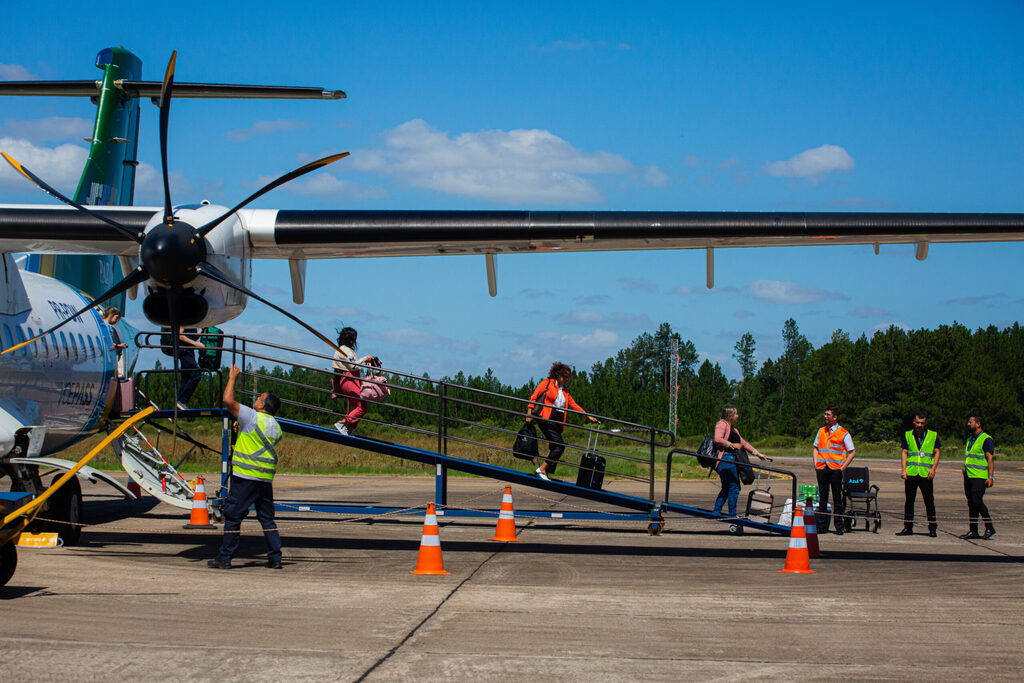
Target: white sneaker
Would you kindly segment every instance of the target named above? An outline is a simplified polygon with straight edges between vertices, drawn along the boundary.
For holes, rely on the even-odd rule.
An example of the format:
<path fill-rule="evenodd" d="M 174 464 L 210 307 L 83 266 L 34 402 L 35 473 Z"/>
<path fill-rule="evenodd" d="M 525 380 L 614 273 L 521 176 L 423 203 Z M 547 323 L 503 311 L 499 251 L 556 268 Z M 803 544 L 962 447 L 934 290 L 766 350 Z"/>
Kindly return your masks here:
<path fill-rule="evenodd" d="M 538 468 L 535 470 L 535 474 L 542 479 L 546 481 L 550 481 L 549 477 L 547 475 L 542 469 Z"/>
<path fill-rule="evenodd" d="M 345 435 L 350 435 L 346 425 L 341 421 L 334 423 L 334 426 L 340 434 Z"/>
<path fill-rule="evenodd" d="M 189 408 L 187 404 L 179 401 L 176 401 L 176 406 L 178 410 L 189 410 Z"/>

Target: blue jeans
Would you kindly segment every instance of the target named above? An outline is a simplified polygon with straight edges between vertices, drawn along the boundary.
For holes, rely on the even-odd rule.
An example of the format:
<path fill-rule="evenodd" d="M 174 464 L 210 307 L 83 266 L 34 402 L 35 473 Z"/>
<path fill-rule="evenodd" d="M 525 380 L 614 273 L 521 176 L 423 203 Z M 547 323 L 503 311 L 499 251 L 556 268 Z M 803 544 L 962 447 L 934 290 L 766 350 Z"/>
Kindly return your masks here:
<path fill-rule="evenodd" d="M 248 514 L 249 506 L 255 504 L 257 518 L 263 528 L 268 547 L 268 560 L 281 561 L 281 540 L 275 523 L 274 514 L 273 491 L 271 482 L 256 481 L 233 476 L 230 480 L 230 487 L 224 509 L 224 535 L 217 559 L 229 564 L 240 542 L 239 530 L 242 521 Z"/>
<path fill-rule="evenodd" d="M 720 514 L 724 503 L 728 500 L 728 515 L 736 516 L 737 503 L 740 490 L 740 484 L 734 454 L 731 452 L 727 452 L 722 455 L 722 459 L 718 464 L 717 470 L 721 481 L 721 489 L 717 497 L 713 510 L 716 514 Z"/>

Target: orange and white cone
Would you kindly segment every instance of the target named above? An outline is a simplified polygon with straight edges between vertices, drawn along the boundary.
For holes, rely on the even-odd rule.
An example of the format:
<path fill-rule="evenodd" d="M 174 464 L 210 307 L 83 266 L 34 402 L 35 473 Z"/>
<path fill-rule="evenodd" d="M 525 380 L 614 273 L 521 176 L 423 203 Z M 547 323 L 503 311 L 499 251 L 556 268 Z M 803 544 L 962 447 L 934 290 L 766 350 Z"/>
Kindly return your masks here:
<path fill-rule="evenodd" d="M 804 525 L 808 554 L 810 558 L 818 558 L 822 557 L 819 547 L 818 538 L 816 527 L 816 518 L 812 506 L 808 505 L 803 516 L 804 520 Z"/>
<path fill-rule="evenodd" d="M 803 511 L 803 505 L 798 505 L 794 514 L 794 518 L 791 530 L 791 536 L 784 568 L 777 573 L 796 573 L 800 574 L 817 573 L 810 569 L 806 537 L 804 528 Z"/>
<path fill-rule="evenodd" d="M 490 540 L 494 541 L 518 542 L 514 518 L 514 510 L 511 489 L 511 485 L 506 485 L 502 498 L 500 507 L 495 536 Z"/>
<path fill-rule="evenodd" d="M 207 507 L 207 502 L 204 483 L 202 476 L 199 476 L 195 487 L 191 512 L 190 517 L 190 522 L 182 527 L 186 529 L 212 529 L 216 527 L 210 523 L 210 519 Z"/>
<path fill-rule="evenodd" d="M 435 506 L 431 501 L 427 507 L 421 541 L 417 561 L 416 569 L 409 573 L 417 575 L 450 575 L 444 569 Z"/>

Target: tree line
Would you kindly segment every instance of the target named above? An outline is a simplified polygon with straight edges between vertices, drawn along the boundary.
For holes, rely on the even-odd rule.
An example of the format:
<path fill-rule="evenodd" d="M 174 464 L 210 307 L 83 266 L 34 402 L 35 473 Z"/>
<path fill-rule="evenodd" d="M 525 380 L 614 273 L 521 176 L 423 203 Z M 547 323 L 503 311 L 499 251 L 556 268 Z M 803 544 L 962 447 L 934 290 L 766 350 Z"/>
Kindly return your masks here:
<path fill-rule="evenodd" d="M 905 330 L 896 326 L 854 339 L 840 329 L 828 341 L 815 349 L 792 318 L 783 323 L 781 355 L 758 362 L 755 336 L 746 332 L 736 342 L 733 355 L 742 370 L 740 380 L 728 380 L 719 364 L 700 360 L 695 346 L 663 322 L 656 331 L 639 335 L 629 346 L 587 370 L 576 370 L 569 388 L 574 398 L 590 412 L 626 421 L 668 429 L 671 363 L 678 365 L 677 432 L 680 436 L 708 434 L 726 403 L 738 407 L 744 436 L 752 440 L 778 435 L 810 439 L 822 423 L 821 414 L 828 405 L 838 407 L 841 422 L 859 441 L 898 441 L 916 411 L 925 411 L 931 427 L 957 441 L 964 436 L 967 415 L 978 412 L 985 418 L 985 429 L 1002 444 L 1024 444 L 1024 329 L 1017 323 L 1001 330 L 993 326 L 975 331 L 957 323 L 932 329 Z M 490 370 L 480 377 L 461 373 L 439 379 L 391 376 L 392 394 L 383 404 L 370 405 L 369 418 L 427 429 L 437 428 L 440 386 L 445 395 L 445 415 L 454 424 L 479 422 L 515 430 L 522 421 L 523 403 L 501 397 L 527 398 L 542 378 L 517 386 L 505 384 Z M 256 368 L 258 390 L 273 390 L 286 401 L 286 417 L 317 423 L 328 422 L 330 415 L 298 404 L 342 411 L 341 401 L 330 398 L 329 375 L 306 368 Z M 150 377 L 150 394 L 159 405 L 171 405 L 171 376 L 159 373 Z M 205 378 L 195 397 L 218 400 L 222 377 Z M 672 339 L 678 341 L 678 356 L 671 359 Z"/>

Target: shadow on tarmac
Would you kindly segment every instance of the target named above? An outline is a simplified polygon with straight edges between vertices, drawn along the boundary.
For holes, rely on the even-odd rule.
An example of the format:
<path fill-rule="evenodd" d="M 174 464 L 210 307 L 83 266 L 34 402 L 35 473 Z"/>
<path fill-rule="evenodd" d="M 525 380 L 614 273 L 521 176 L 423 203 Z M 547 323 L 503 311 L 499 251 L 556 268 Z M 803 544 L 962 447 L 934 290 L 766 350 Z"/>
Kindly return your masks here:
<path fill-rule="evenodd" d="M 537 543 L 522 539 L 519 543 L 508 547 L 509 552 L 546 555 L 633 556 L 678 558 L 777 559 L 785 556 L 787 548 L 748 548 L 664 547 L 629 545 L 605 545 L 569 543 Z M 166 557 L 165 553 L 144 551 L 118 550 L 118 547 L 150 545 L 191 546 L 175 554 L 185 559 L 204 560 L 212 557 L 220 543 L 221 533 L 203 533 L 201 543 L 195 533 L 163 533 L 90 531 L 83 539 L 83 544 L 74 550 L 76 554 L 89 555 L 95 549 L 98 556 Z M 819 560 L 956 563 L 1023 563 L 1024 558 L 1002 555 L 985 555 L 943 552 L 830 550 Z M 406 540 L 291 536 L 286 533 L 284 537 L 285 552 L 305 549 L 316 550 L 403 551 L 415 553 L 420 545 L 420 538 Z M 258 526 L 245 525 L 238 552 L 240 558 L 262 556 L 267 548 Z M 500 547 L 499 542 L 447 540 L 442 542 L 445 552 L 464 553 L 492 553 Z M 332 562 L 329 558 L 318 557 L 317 562 Z"/>

